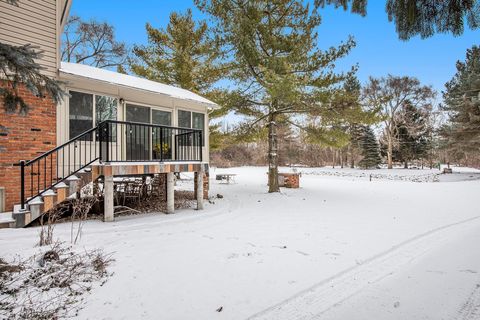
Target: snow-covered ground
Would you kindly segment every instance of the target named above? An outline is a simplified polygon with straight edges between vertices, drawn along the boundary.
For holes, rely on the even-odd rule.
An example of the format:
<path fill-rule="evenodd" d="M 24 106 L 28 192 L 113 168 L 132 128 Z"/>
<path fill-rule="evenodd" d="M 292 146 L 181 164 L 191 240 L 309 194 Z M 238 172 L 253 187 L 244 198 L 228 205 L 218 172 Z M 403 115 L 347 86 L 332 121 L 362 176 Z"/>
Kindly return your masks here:
<path fill-rule="evenodd" d="M 211 195 L 222 194 L 224 198 L 215 200 L 202 211 L 180 210 L 174 215 L 155 214 L 120 218 L 114 223 L 88 221 L 80 245 L 89 248 L 100 247 L 113 254 L 116 261 L 111 268 L 115 273 L 104 286 L 93 289 L 79 315 L 80 319 L 437 319 L 480 319 L 480 314 L 480 215 L 478 196 L 480 192 L 480 172 L 473 170 L 453 170 L 459 175 L 439 176 L 439 182 L 424 182 L 430 179 L 411 179 L 402 177 L 421 177 L 437 175 L 439 170 L 405 170 L 401 169 L 366 171 L 346 169 L 316 169 L 296 168 L 302 172 L 301 189 L 283 189 L 281 194 L 266 194 L 266 168 L 245 167 L 211 170 Z M 38 229 L 32 228 L 21 230 L 0 230 L 0 256 L 26 255 L 35 251 Z M 236 173 L 236 184 L 220 185 L 214 178 L 216 173 Z M 70 224 L 56 226 L 56 234 L 60 239 L 69 240 Z"/>

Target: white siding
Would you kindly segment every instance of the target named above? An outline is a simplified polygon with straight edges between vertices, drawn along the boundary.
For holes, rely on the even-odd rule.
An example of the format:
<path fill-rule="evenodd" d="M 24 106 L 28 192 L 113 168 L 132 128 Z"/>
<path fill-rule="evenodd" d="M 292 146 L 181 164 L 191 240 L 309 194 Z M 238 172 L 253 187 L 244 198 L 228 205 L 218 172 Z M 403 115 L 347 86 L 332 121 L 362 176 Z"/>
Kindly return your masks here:
<path fill-rule="evenodd" d="M 21 45 L 30 44 L 40 49 L 43 53 L 43 57 L 38 62 L 41 66 L 45 68 L 44 73 L 49 76 L 56 77 L 57 73 L 57 57 L 58 53 L 57 46 L 57 6 L 55 0 L 19 0 L 18 7 L 6 3 L 5 0 L 0 0 L 0 41 L 14 45 Z"/>

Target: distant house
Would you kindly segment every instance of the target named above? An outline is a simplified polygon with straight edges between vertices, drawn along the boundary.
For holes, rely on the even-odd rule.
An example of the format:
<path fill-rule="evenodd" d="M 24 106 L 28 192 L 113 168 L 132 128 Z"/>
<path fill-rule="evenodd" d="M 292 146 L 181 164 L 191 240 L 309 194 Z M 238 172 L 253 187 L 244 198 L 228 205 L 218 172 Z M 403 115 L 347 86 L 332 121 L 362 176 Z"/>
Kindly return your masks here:
<path fill-rule="evenodd" d="M 27 115 L 9 114 L 0 108 L 0 225 L 14 224 L 18 226 L 24 226 L 57 203 L 74 193 L 75 182 L 81 174 L 92 181 L 99 178 L 105 180 L 105 220 L 113 220 L 112 177 L 119 176 L 164 174 L 171 176 L 175 172 L 196 172 L 197 190 L 208 191 L 208 110 L 218 107 L 215 103 L 190 91 L 132 76 L 78 64 L 60 62 L 60 42 L 62 30 L 68 16 L 71 0 L 38 0 L 20 1 L 17 7 L 0 0 L 0 42 L 18 45 L 30 44 L 38 46 L 45 53 L 40 61 L 46 75 L 63 81 L 68 95 L 57 106 L 49 99 L 35 97 L 26 90 L 20 90 L 23 97 L 32 107 Z M 169 202 L 171 212 L 173 197 Z"/>

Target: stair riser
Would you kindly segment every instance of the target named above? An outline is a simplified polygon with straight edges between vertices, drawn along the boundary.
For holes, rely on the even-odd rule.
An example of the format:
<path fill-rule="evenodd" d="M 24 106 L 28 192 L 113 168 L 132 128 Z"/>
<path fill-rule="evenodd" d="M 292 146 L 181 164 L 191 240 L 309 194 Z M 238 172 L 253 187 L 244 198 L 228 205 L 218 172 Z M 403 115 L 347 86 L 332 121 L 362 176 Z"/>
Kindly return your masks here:
<path fill-rule="evenodd" d="M 13 228 L 15 226 L 15 222 L 7 222 L 5 223 L 0 223 L 0 229 L 9 228 Z"/>
<path fill-rule="evenodd" d="M 20 211 L 20 206 L 16 205 L 12 217 L 15 221 L 11 223 L 4 223 L 0 222 L 0 228 L 6 228 L 10 227 L 21 228 L 26 226 L 54 207 L 58 204 L 65 201 L 67 199 L 72 195 L 80 191 L 80 187 L 91 183 L 92 173 L 90 172 L 78 173 L 77 177 L 73 175 L 69 181 L 68 179 L 52 189 L 46 191 L 43 196 L 39 196 L 40 201 L 33 200 L 31 204 L 26 206 L 27 211 L 23 212 Z M 56 192 L 52 192 L 53 189 Z"/>

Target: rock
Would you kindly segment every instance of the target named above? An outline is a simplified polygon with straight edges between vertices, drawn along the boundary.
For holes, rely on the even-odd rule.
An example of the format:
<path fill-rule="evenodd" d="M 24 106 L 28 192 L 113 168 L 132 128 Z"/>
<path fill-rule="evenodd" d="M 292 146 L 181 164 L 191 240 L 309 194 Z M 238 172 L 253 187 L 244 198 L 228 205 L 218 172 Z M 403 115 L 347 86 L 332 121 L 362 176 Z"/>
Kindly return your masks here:
<path fill-rule="evenodd" d="M 221 194 L 217 194 L 217 198 L 220 199 L 224 198 L 225 197 Z"/>
<path fill-rule="evenodd" d="M 42 267 L 44 266 L 46 262 L 57 261 L 59 260 L 59 256 L 57 252 L 53 250 L 46 251 L 42 258 L 40 262 L 40 264 Z"/>
<path fill-rule="evenodd" d="M 223 308 L 223 306 L 220 306 L 217 310 L 216 308 L 216 312 L 222 312 Z"/>

